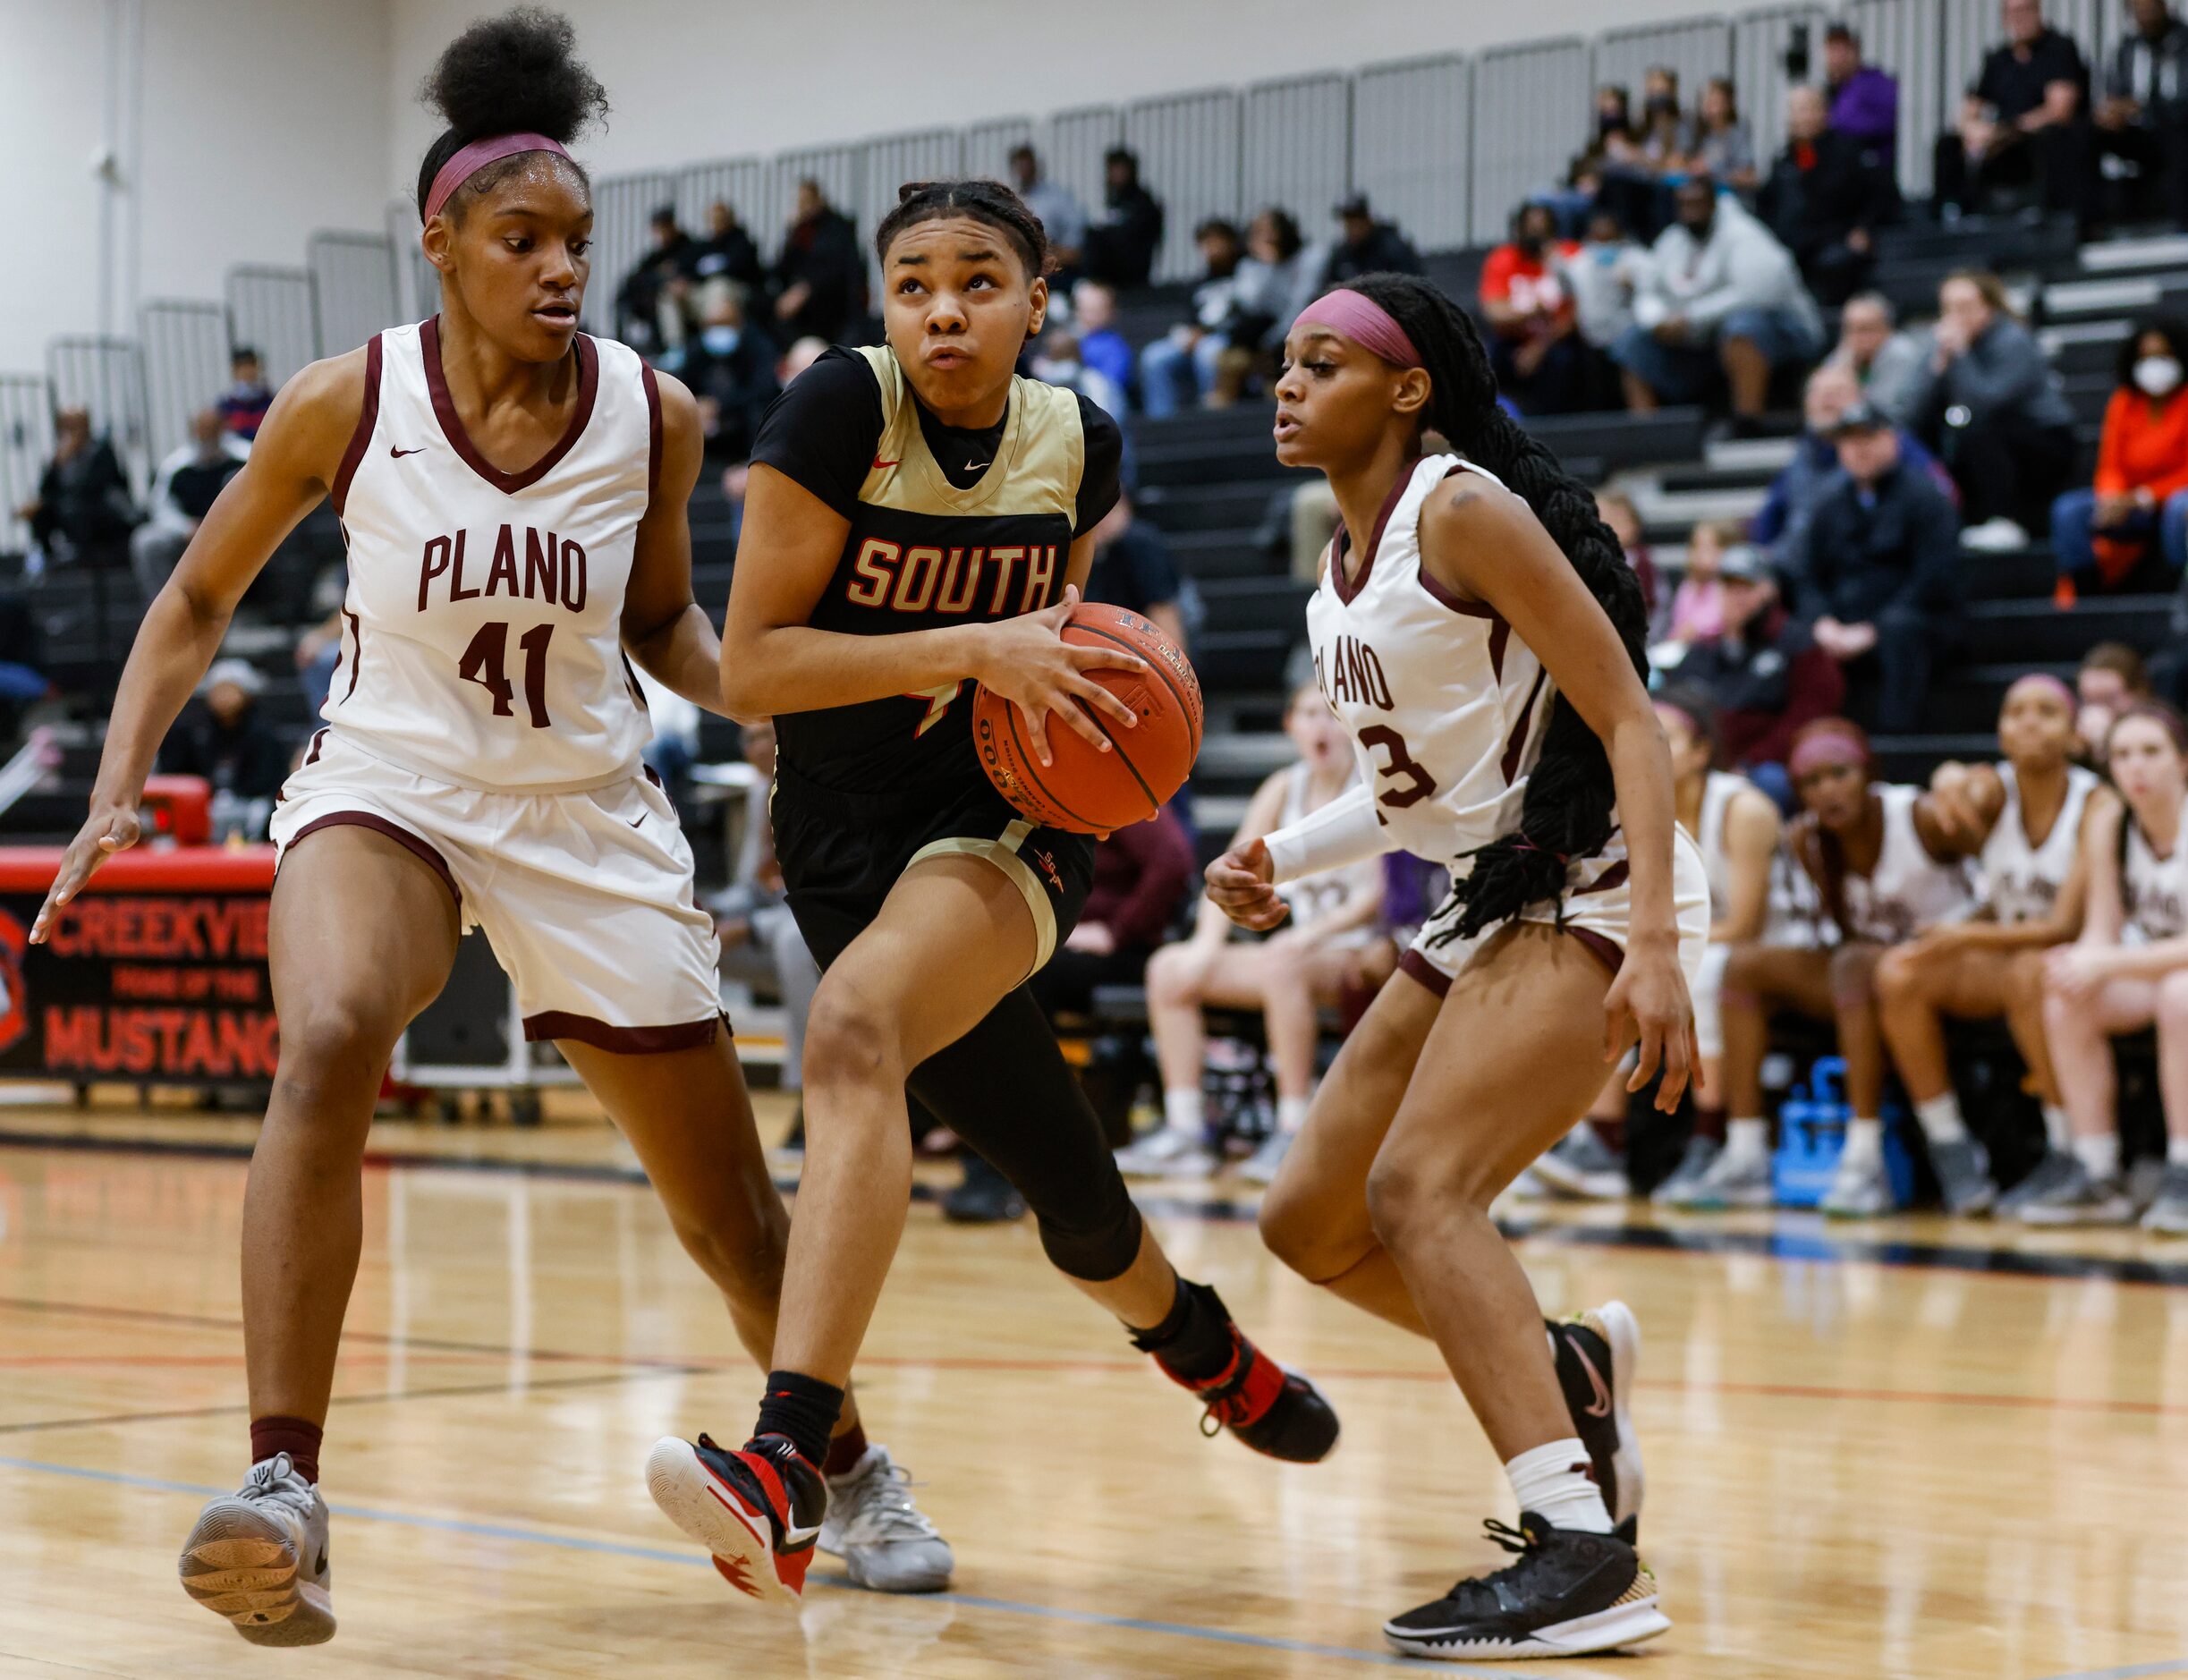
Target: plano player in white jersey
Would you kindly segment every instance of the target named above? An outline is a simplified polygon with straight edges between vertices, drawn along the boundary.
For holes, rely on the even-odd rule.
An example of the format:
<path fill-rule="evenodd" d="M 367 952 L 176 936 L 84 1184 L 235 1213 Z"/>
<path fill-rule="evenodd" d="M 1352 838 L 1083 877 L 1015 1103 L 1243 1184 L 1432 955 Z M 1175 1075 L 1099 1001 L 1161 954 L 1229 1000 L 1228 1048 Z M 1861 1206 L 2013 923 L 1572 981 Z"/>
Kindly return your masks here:
<path fill-rule="evenodd" d="M 2048 953 L 2043 1009 L 2054 1067 L 2072 1125 L 2072 1157 L 2062 1180 L 2021 1204 L 2020 1218 L 2035 1225 L 2124 1224 L 2135 1216 L 2121 1168 L 2112 1037 L 2155 1025 L 2167 1139 L 2166 1165 L 2158 1196 L 2142 1217 L 2147 1229 L 2188 1236 L 2188 730 L 2172 709 L 2147 701 L 2130 705 L 2115 718 L 2106 738 L 2106 761 L 2121 799 L 2100 812 L 2084 836 L 2089 904 L 2079 938 Z"/>
<path fill-rule="evenodd" d="M 1637 1089 L 1666 1066 L 1659 1102 L 1675 1106 L 1694 1059 L 1689 987 L 1708 924 L 1707 883 L 1692 844 L 1676 835 L 1666 742 L 1641 679 L 1645 619 L 1637 582 L 1586 491 L 1499 410 L 1486 356 L 1465 315 L 1428 284 L 1407 276 L 1371 276 L 1330 293 L 1299 315 L 1288 336 L 1275 428 L 1279 461 L 1325 471 L 1344 520 L 1308 615 L 1319 685 L 1360 756 L 1361 785 L 1300 822 L 1225 854 L 1208 872 L 1211 896 L 1244 926 L 1274 927 L 1285 914 L 1276 884 L 1399 848 L 1451 866 L 1455 885 L 1342 1049 L 1261 1209 L 1264 1237 L 1288 1265 L 1368 1311 L 1434 1339 L 1511 1477 L 1521 1526 L 1489 1525 L 1517 1561 L 1385 1624 L 1399 1650 L 1431 1657 L 1561 1654 L 1626 1646 L 1669 1626 L 1629 1529 L 1612 1532 L 1640 1496 L 1624 1409 L 1636 1338 L 1622 1306 L 1545 1334 L 1528 1280 L 1488 1213 L 1494 1197 L 1584 1112 L 1612 1062 L 1638 1037 Z M 1422 457 L 1423 432 L 1432 428 L 1467 453 Z M 1596 1439 L 1574 1429 L 1593 1410 Z"/>
<path fill-rule="evenodd" d="M 1880 1020 L 1892 1060 L 1915 1108 L 1948 1213 L 1978 1214 L 1999 1200 L 1989 1150 L 1966 1127 L 1949 1074 L 1945 1021 L 2005 1018 L 2027 1065 L 2029 1088 L 2044 1102 L 2048 1147 L 2035 1169 L 2014 1185 L 2015 1203 L 2054 1184 L 2066 1166 L 2067 1124 L 2049 1064 L 2042 1021 L 2042 977 L 2046 950 L 2076 937 L 2087 894 L 2082 836 L 2115 798 L 2092 772 L 2073 762 L 2077 705 L 2073 691 L 2057 677 L 2036 672 L 2008 687 L 1997 722 L 2001 761 L 1995 765 L 1942 764 L 1930 779 L 1942 817 L 1976 853 L 1979 904 L 1972 916 L 1939 924 L 1886 953 L 1875 971 Z"/>
<path fill-rule="evenodd" d="M 787 1232 L 718 1002 L 712 920 L 693 903 L 691 855 L 672 807 L 638 758 L 649 733 L 624 653 L 673 691 L 720 712 L 719 642 L 691 596 L 685 505 L 703 451 L 696 403 L 623 346 L 578 334 L 592 216 L 588 179 L 564 147 L 606 104 L 562 19 L 522 10 L 472 26 L 446 50 L 428 86 L 450 126 L 428 154 L 418 182 L 425 250 L 442 277 L 439 317 L 303 369 L 278 395 L 245 468 L 224 491 L 145 618 L 119 686 L 89 819 L 70 848 L 33 939 L 105 857 L 135 843 L 142 782 L 163 735 L 218 648 L 233 609 L 284 535 L 326 495 L 340 511 L 350 550 L 344 646 L 320 730 L 287 785 L 272 830 L 281 858 L 271 904 L 270 965 L 282 1052 L 244 1201 L 242 1291 L 253 1466 L 239 1494 L 208 1503 L 182 1553 L 184 1588 L 257 1645 L 318 1644 L 335 1633 L 318 1461 L 342 1325 L 360 1251 L 360 1160 L 379 1083 L 399 1035 L 447 980 L 464 925 L 482 927 L 512 980 L 530 1037 L 554 1039 L 633 1146 L 684 1245 L 724 1296 L 740 1341 L 764 1359 L 774 1331 Z M 838 1495 L 840 1510 L 882 1504 L 893 1516 L 850 1556 L 874 1585 L 934 1588 L 947 1581 L 949 1553 L 853 1425 L 841 1436 L 866 1495 Z"/>

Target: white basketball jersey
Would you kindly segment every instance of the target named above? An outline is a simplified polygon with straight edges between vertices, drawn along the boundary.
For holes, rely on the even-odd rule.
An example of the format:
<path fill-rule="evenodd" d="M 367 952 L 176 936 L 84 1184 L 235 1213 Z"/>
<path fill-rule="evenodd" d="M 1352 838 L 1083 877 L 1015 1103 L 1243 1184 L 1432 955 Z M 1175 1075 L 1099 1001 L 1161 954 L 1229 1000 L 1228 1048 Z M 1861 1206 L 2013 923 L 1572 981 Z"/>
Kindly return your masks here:
<path fill-rule="evenodd" d="M 1728 857 L 1725 848 L 1724 827 L 1726 814 L 1733 797 L 1752 786 L 1743 776 L 1714 770 L 1708 773 L 1695 840 L 1701 856 L 1709 883 L 1711 921 L 1721 921 L 1731 910 L 1732 880 Z"/>
<path fill-rule="evenodd" d="M 1354 743 L 1362 778 L 1375 793 L 1377 812 L 1393 845 L 1433 861 L 1449 862 L 1517 828 L 1529 776 L 1538 760 L 1556 694 L 1544 665 L 1491 607 L 1453 596 L 1420 567 L 1419 522 L 1425 498 L 1447 477 L 1463 470 L 1496 479 L 1454 454 L 1425 457 L 1395 486 L 1354 576 L 1348 581 L 1344 532 L 1307 610 L 1318 685 Z M 1616 840 L 1605 854 L 1605 868 L 1624 856 Z"/>
<path fill-rule="evenodd" d="M 1382 863 L 1380 857 L 1279 884 L 1275 891 L 1291 907 L 1293 925 L 1334 913 L 1354 903 L 1357 897 L 1379 891 Z M 1306 763 L 1294 763 L 1285 774 L 1285 802 L 1276 826 L 1286 828 L 1312 813 L 1309 804 L 1310 776 Z M 1338 794 L 1350 792 L 1355 777 L 1349 776 Z"/>
<path fill-rule="evenodd" d="M 2040 845 L 2029 842 L 2014 767 L 2002 761 L 1995 767 L 2006 791 L 2005 803 L 1976 862 L 1984 900 L 1999 923 L 2011 925 L 2039 920 L 2049 914 L 2074 866 L 2086 801 L 2099 781 L 2093 773 L 2078 766 L 2069 766 L 2066 795 L 2053 825 Z"/>
<path fill-rule="evenodd" d="M 2170 856 L 2157 856 L 2130 810 L 2124 816 L 2125 829 L 2122 873 L 2122 891 L 2129 942 L 2153 943 L 2188 933 L 2188 820 L 2178 833 Z"/>
<path fill-rule="evenodd" d="M 1867 877 L 1848 873 L 1842 887 L 1849 931 L 1853 938 L 1891 944 L 1902 942 L 1931 926 L 1962 918 L 1972 904 L 1972 885 L 1963 862 L 1938 863 L 1925 849 L 1914 825 L 1914 808 L 1923 791 L 1910 785 L 1885 785 L 1877 789 L 1883 810 L 1883 839 L 1876 866 Z"/>
<path fill-rule="evenodd" d="M 322 715 L 335 732 L 370 755 L 430 778 L 490 791 L 549 793 L 601 786 L 635 775 L 649 730 L 619 639 L 637 526 L 649 504 L 659 457 L 659 407 L 652 374 L 626 345 L 577 336 L 578 399 L 565 436 L 525 471 L 504 473 L 483 458 L 465 432 L 441 374 L 437 321 L 384 331 L 368 347 L 365 404 L 332 492 L 347 544 L 349 577 L 341 658 Z"/>

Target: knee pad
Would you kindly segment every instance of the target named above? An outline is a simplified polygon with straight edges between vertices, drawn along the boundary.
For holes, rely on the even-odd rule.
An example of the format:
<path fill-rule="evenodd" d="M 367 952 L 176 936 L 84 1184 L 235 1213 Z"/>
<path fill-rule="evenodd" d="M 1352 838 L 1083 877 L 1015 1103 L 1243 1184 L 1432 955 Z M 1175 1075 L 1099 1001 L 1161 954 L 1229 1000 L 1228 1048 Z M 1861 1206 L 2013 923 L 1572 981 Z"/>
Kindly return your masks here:
<path fill-rule="evenodd" d="M 1065 1212 L 1034 1209 L 1041 1244 L 1051 1263 L 1067 1277 L 1088 1283 L 1104 1283 L 1123 1275 L 1135 1261 L 1142 1241 L 1143 1219 L 1118 1177 L 1115 1183 L 1115 1196 L 1105 1196 L 1098 1209 L 1079 1207 Z"/>

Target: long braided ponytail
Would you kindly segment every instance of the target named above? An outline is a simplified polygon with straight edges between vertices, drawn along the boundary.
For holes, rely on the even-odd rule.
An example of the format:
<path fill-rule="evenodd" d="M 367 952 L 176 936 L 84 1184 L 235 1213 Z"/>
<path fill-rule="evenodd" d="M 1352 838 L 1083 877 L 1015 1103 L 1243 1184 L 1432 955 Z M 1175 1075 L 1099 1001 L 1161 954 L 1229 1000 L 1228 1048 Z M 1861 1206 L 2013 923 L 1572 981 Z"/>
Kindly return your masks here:
<path fill-rule="evenodd" d="M 1412 341 L 1432 381 L 1426 423 L 1522 496 L 1574 568 L 1616 629 L 1638 674 L 1645 678 L 1647 616 L 1640 583 L 1612 532 L 1598 517 L 1593 495 L 1497 405 L 1495 377 L 1480 341 L 1465 313 L 1433 286 L 1415 276 L 1379 273 L 1346 283 L 1392 315 Z M 1567 861 L 1597 854 L 1612 836 L 1616 791 L 1605 745 L 1562 695 L 1555 700 L 1539 762 L 1529 777 L 1518 830 L 1476 851 L 1471 870 L 1454 885 L 1454 895 L 1463 907 L 1454 937 L 1471 938 L 1545 900 L 1562 904 Z"/>

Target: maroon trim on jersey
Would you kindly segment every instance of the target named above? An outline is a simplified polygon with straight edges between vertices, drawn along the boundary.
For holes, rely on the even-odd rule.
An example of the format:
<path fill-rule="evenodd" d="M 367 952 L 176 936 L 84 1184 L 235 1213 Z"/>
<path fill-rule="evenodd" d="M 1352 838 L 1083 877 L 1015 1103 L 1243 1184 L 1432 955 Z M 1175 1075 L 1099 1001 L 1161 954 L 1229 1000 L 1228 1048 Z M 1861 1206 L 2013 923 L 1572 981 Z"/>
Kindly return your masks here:
<path fill-rule="evenodd" d="M 319 759 L 327 731 L 322 728 L 316 732 L 311 739 L 308 754 L 301 762 L 306 766 L 317 763 Z"/>
<path fill-rule="evenodd" d="M 1452 984 L 1452 978 L 1444 974 L 1417 950 L 1409 947 L 1401 956 L 1398 964 L 1398 972 L 1411 977 L 1439 998 L 1447 995 Z"/>
<path fill-rule="evenodd" d="M 1547 675 L 1547 669 L 1539 670 L 1536 679 L 1531 688 L 1515 726 L 1508 740 L 1500 765 L 1503 778 L 1508 785 L 1514 776 L 1528 733 L 1532 709 Z"/>
<path fill-rule="evenodd" d="M 1349 606 L 1367 583 L 1376 555 L 1394 510 L 1410 485 L 1419 457 L 1409 460 L 1402 468 L 1379 512 L 1356 575 L 1348 578 L 1344 559 L 1352 546 L 1350 534 L 1340 522 L 1332 553 L 1330 575 L 1339 599 Z"/>
<path fill-rule="evenodd" d="M 350 682 L 343 697 L 345 701 L 354 694 L 361 662 L 361 629 L 358 615 L 345 607 L 340 609 L 343 617 L 348 620 L 352 633 L 352 652 Z"/>
<path fill-rule="evenodd" d="M 442 855 L 430 843 L 379 814 L 360 810 L 337 810 L 314 819 L 302 827 L 291 839 L 284 852 L 290 851 L 303 839 L 321 830 L 342 826 L 358 827 L 384 836 L 414 854 L 438 875 L 460 912 L 462 905 L 462 892 Z"/>
<path fill-rule="evenodd" d="M 364 393 L 359 418 L 330 487 L 330 500 L 338 518 L 343 514 L 349 487 L 374 433 L 379 407 L 382 363 L 382 335 L 375 334 L 366 346 Z"/>
<path fill-rule="evenodd" d="M 713 1043 L 720 1027 L 726 1024 L 726 1018 L 717 1014 L 698 1022 L 658 1026 L 616 1027 L 590 1016 L 552 1010 L 526 1016 L 523 1022 L 526 1040 L 570 1039 L 620 1055 L 655 1054 L 702 1047 Z"/>
<path fill-rule="evenodd" d="M 1487 603 L 1462 596 L 1431 575 L 1423 566 L 1417 569 L 1417 577 L 1424 591 L 1441 605 L 1454 613 L 1494 621 L 1491 648 L 1492 663 L 1497 674 L 1500 677 L 1505 640 L 1510 629 L 1497 610 Z M 1445 481 L 1470 470 L 1464 465 L 1454 465 L 1444 476 Z"/>
<path fill-rule="evenodd" d="M 649 428 L 648 488 L 649 507 L 657 493 L 663 449 L 663 419 L 657 380 L 653 367 L 641 360 L 641 378 L 648 407 Z"/>
<path fill-rule="evenodd" d="M 1595 929 L 1568 925 L 1563 930 L 1578 939 L 1590 953 L 1605 964 L 1611 977 L 1616 978 L 1621 970 L 1624 955 L 1624 948 L 1606 935 Z"/>
<path fill-rule="evenodd" d="M 1630 875 L 1630 861 L 1623 859 L 1611 865 L 1586 887 L 1578 889 L 1571 895 L 1579 896 L 1614 890 L 1626 882 Z"/>
<path fill-rule="evenodd" d="M 480 454 L 467 433 L 445 380 L 436 316 L 422 324 L 420 335 L 423 365 L 433 409 L 445 436 L 462 461 L 486 482 L 507 495 L 531 487 L 550 471 L 577 443 L 592 416 L 598 384 L 598 355 L 589 335 L 578 334 L 573 343 L 580 371 L 576 404 L 563 437 L 530 467 L 513 474 L 496 468 Z"/>

